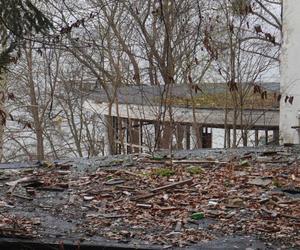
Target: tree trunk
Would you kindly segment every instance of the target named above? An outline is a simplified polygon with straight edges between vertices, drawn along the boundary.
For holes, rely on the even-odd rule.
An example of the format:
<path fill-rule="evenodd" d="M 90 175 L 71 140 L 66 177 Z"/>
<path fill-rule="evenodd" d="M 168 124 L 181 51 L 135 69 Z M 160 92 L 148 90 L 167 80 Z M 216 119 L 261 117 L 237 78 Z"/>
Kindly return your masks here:
<path fill-rule="evenodd" d="M 2 114 L 4 114 L 0 116 L 1 120 L 0 121 L 0 162 L 4 161 L 3 160 L 3 156 L 4 138 L 4 125 L 6 121 L 5 109 L 5 92 L 7 84 L 6 79 L 6 74 L 3 70 L 1 75 L 0 73 L 0 108 Z"/>
<path fill-rule="evenodd" d="M 36 156 L 37 160 L 44 160 L 44 153 L 43 132 L 43 127 L 41 119 L 39 115 L 39 108 L 35 91 L 35 85 L 33 77 L 33 68 L 32 53 L 32 49 L 30 45 L 29 48 L 26 54 L 27 54 L 28 77 L 28 81 L 30 98 L 31 110 L 34 122 L 34 126 L 36 137 L 37 142 L 36 147 Z"/>

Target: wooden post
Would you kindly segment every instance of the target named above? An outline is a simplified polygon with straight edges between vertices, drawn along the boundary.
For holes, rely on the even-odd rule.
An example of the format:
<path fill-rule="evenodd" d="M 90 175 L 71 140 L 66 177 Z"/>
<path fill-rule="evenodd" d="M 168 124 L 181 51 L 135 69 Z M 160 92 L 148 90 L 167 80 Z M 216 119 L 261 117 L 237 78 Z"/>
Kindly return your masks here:
<path fill-rule="evenodd" d="M 248 130 L 242 130 L 242 134 L 243 146 L 246 147 L 248 146 Z"/>
<path fill-rule="evenodd" d="M 106 131 L 105 136 L 105 151 L 110 155 L 114 155 L 115 153 L 115 133 L 114 124 L 114 120 L 113 116 L 105 115 L 104 118 L 104 123 Z"/>
<path fill-rule="evenodd" d="M 132 121 L 131 124 L 131 134 L 130 143 L 136 145 L 140 145 L 140 122 L 138 121 Z M 140 149 L 137 147 L 133 147 L 131 144 L 131 152 L 138 153 L 140 152 Z"/>
<path fill-rule="evenodd" d="M 170 123 L 171 122 L 165 122 L 163 125 L 163 132 L 162 130 L 163 134 L 161 144 L 161 148 L 164 149 L 171 149 L 169 148 L 173 146 L 169 144 L 172 144 L 171 139 L 171 138 L 173 135 L 172 131 L 172 127 Z"/>
<path fill-rule="evenodd" d="M 265 143 L 267 146 L 269 142 L 268 139 L 268 130 L 265 130 Z"/>
<path fill-rule="evenodd" d="M 130 147 L 129 145 L 131 138 L 131 125 L 129 119 L 126 119 L 126 148 L 125 146 L 126 150 L 126 154 L 130 154 L 132 152 Z"/>
<path fill-rule="evenodd" d="M 160 122 L 154 122 L 154 128 L 155 132 L 154 143 L 155 147 L 154 150 L 159 149 L 161 145 L 161 134 L 162 134 Z"/>
<path fill-rule="evenodd" d="M 179 123 L 176 126 L 176 149 L 180 150 L 183 149 L 183 144 L 184 134 L 185 130 L 184 132 L 184 126 Z"/>
<path fill-rule="evenodd" d="M 118 154 L 118 149 L 119 147 L 116 141 L 117 141 L 119 137 L 118 132 L 118 124 L 117 119 L 118 121 L 117 117 L 113 116 L 112 117 L 112 144 L 113 144 L 112 147 L 113 151 L 112 153 L 113 155 Z"/>
<path fill-rule="evenodd" d="M 205 148 L 212 148 L 212 136 L 211 129 L 209 132 L 208 127 L 206 127 L 202 130 L 204 130 L 204 132 L 202 132 L 202 147 Z"/>
<path fill-rule="evenodd" d="M 191 140 L 190 135 L 191 137 L 190 129 L 190 125 L 186 125 L 185 128 L 185 142 L 186 150 L 190 150 L 191 146 L 191 142 L 190 138 Z"/>
<path fill-rule="evenodd" d="M 194 146 L 196 149 L 203 148 L 202 142 L 203 138 L 203 129 L 202 125 L 198 124 L 193 124 L 193 137 L 195 141 L 195 145 Z"/>
<path fill-rule="evenodd" d="M 231 132 L 230 128 L 227 128 L 226 131 L 226 148 L 230 148 L 231 146 Z"/>
<path fill-rule="evenodd" d="M 273 141 L 275 145 L 279 145 L 279 130 L 273 130 Z"/>
<path fill-rule="evenodd" d="M 116 143 L 116 153 L 119 154 L 126 153 L 124 147 L 124 132 L 123 128 L 124 118 L 118 117 L 116 117 L 116 141 L 117 139 L 118 143 Z"/>
<path fill-rule="evenodd" d="M 143 121 L 139 121 L 139 147 L 140 145 L 139 152 L 142 153 L 143 153 L 143 147 L 142 149 L 143 143 Z"/>
<path fill-rule="evenodd" d="M 255 146 L 257 147 L 259 144 L 259 130 L 257 129 L 255 129 Z"/>

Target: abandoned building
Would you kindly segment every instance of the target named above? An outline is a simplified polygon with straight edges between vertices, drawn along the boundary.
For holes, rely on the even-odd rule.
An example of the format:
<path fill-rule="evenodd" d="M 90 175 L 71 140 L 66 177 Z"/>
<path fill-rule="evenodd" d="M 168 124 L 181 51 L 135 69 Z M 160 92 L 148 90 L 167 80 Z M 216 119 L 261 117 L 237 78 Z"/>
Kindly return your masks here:
<path fill-rule="evenodd" d="M 261 99 L 261 95 L 255 96 L 251 90 L 251 95 L 243 104 L 244 108 L 236 107 L 230 102 L 226 108 L 224 103 L 226 84 L 209 84 L 199 87 L 198 91 L 189 85 L 183 86 L 173 85 L 168 87 L 164 86 L 125 86 L 117 89 L 113 103 L 109 103 L 104 91 L 99 90 L 93 93 L 85 104 L 86 109 L 103 116 L 106 129 L 106 146 L 112 143 L 113 145 L 108 151 L 113 154 L 141 152 L 153 149 L 179 149 L 212 148 L 212 129 L 219 128 L 226 130 L 226 147 L 231 147 L 233 130 L 243 130 L 244 141 L 243 146 L 247 146 L 249 130 L 255 133 L 255 146 L 259 145 L 259 131 L 264 131 L 265 137 L 275 144 L 279 144 L 279 112 L 277 96 L 279 95 L 279 83 L 264 83 L 259 86 L 267 90 L 270 97 L 268 101 Z M 254 86 L 244 84 L 248 89 Z"/>

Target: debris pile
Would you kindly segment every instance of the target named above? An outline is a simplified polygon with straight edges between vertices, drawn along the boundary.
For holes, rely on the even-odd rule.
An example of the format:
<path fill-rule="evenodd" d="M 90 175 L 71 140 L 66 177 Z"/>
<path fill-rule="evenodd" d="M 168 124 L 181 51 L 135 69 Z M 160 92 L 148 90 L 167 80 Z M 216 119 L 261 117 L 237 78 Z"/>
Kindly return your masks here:
<path fill-rule="evenodd" d="M 9 214 L 1 214 L 0 217 L 0 235 L 6 237 L 15 237 L 29 239 L 35 237 L 37 233 L 34 229 L 35 225 L 39 225 L 39 220 L 34 220 L 26 218 L 19 217 Z"/>
<path fill-rule="evenodd" d="M 242 154 L 229 155 L 223 154 L 221 160 L 215 157 L 176 159 L 151 158 L 144 156 L 137 157 L 131 167 L 122 167 L 122 161 L 118 160 L 120 166 L 99 167 L 96 171 L 77 171 L 75 162 L 69 165 L 59 165 L 28 170 L 2 170 L 0 181 L 7 197 L 0 202 L 0 235 L 4 237 L 11 236 L 4 228 L 16 229 L 10 233 L 15 237 L 28 236 L 40 238 L 56 232 L 55 238 L 77 237 L 83 241 L 99 237 L 125 243 L 137 243 L 160 245 L 166 247 L 196 245 L 200 242 L 214 240 L 220 237 L 235 235 L 252 235 L 266 242 L 284 247 L 300 247 L 300 179 L 298 155 L 281 150 L 269 151 L 262 152 L 246 152 Z M 50 229 L 46 219 L 49 215 L 65 221 L 63 233 L 56 229 Z M 26 219 L 25 213 L 34 219 Z M 16 216 L 21 213 L 25 216 Z"/>

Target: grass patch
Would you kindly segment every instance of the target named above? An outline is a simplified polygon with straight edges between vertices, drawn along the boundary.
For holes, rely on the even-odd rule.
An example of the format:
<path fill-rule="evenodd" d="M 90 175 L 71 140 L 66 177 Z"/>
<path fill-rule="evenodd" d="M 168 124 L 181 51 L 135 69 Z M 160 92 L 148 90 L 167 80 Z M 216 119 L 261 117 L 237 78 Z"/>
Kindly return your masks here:
<path fill-rule="evenodd" d="M 169 168 L 158 168 L 156 169 L 155 169 L 153 173 L 155 173 L 153 174 L 161 177 L 169 177 L 175 174 L 175 171 Z"/>
<path fill-rule="evenodd" d="M 191 174 L 192 175 L 197 175 L 202 174 L 204 173 L 204 169 L 202 167 L 198 166 L 190 166 L 187 168 L 187 172 Z"/>
<path fill-rule="evenodd" d="M 272 181 L 274 182 L 272 183 L 275 187 L 280 188 L 282 188 L 282 185 L 280 181 L 276 179 Z"/>

